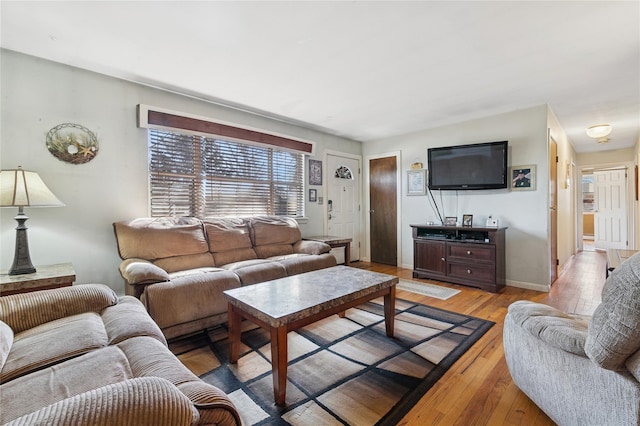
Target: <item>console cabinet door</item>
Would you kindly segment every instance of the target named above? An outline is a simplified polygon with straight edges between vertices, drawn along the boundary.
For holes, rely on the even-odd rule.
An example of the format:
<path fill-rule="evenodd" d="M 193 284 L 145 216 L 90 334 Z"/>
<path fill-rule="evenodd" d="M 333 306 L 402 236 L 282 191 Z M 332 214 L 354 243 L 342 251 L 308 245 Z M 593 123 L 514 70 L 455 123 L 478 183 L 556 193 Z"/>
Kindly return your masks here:
<path fill-rule="evenodd" d="M 428 272 L 432 275 L 446 275 L 446 242 L 442 241 L 414 240 L 414 269 L 418 271 L 423 271 Z"/>

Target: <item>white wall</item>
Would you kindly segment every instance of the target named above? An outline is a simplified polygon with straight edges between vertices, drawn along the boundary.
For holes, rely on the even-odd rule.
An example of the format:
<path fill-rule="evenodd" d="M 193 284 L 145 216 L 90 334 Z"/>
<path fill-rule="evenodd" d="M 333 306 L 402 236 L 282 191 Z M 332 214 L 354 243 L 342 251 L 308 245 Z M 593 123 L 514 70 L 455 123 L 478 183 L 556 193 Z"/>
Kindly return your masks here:
<path fill-rule="evenodd" d="M 446 146 L 505 140 L 509 141 L 509 165 L 537 165 L 537 189 L 533 191 L 488 190 L 484 191 L 450 191 L 434 192 L 435 197 L 446 216 L 457 216 L 460 220 L 463 214 L 473 214 L 474 224 L 483 224 L 489 215 L 499 219 L 500 226 L 506 226 L 506 268 L 507 284 L 545 290 L 549 284 L 548 211 L 548 174 L 547 133 L 548 109 L 545 104 L 532 108 L 380 140 L 363 144 L 363 156 L 366 157 L 396 149 L 402 150 L 402 179 L 401 228 L 402 266 L 412 268 L 413 260 L 413 247 L 410 224 L 419 224 L 438 220 L 430 204 L 428 196 L 406 196 L 406 172 L 415 161 L 422 162 L 426 168 L 427 149 L 431 147 Z"/>
<path fill-rule="evenodd" d="M 50 188 L 67 206 L 59 208 L 26 209 L 31 257 L 34 265 L 72 262 L 76 270 L 78 283 L 102 282 L 123 294 L 124 288 L 118 270 L 119 260 L 112 228 L 112 222 L 148 215 L 147 131 L 136 127 L 136 105 L 141 103 L 240 124 L 316 142 L 315 159 L 323 159 L 325 149 L 361 155 L 360 143 L 183 96 L 1 49 L 1 122 L 0 169 L 10 169 L 21 165 L 24 169 L 37 171 Z M 81 124 L 97 134 L 100 146 L 97 157 L 86 164 L 76 165 L 61 162 L 50 154 L 45 145 L 45 134 L 54 126 L 68 122 Z M 13 259 L 15 236 L 15 209 L 0 209 L 1 268 L 8 269 Z M 301 225 L 304 235 L 322 234 L 323 207 L 311 202 L 307 210 L 309 221 Z M 320 195 L 324 187 L 316 187 Z"/>

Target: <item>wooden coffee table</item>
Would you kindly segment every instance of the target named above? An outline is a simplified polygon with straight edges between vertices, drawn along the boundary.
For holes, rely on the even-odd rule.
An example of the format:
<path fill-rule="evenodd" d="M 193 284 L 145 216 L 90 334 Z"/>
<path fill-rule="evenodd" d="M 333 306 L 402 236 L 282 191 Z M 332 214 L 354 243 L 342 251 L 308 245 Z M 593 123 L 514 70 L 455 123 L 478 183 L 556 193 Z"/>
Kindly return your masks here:
<path fill-rule="evenodd" d="M 280 405 L 285 404 L 288 359 L 287 344 L 287 333 L 334 314 L 344 315 L 345 310 L 381 296 L 384 297 L 385 328 L 387 336 L 392 337 L 394 331 L 395 289 L 399 277 L 343 266 L 329 268 L 253 285 L 224 291 L 228 304 L 230 355 L 230 363 L 237 363 L 239 356 L 241 329 L 241 319 L 245 318 L 270 331 L 274 396 L 275 402 Z"/>

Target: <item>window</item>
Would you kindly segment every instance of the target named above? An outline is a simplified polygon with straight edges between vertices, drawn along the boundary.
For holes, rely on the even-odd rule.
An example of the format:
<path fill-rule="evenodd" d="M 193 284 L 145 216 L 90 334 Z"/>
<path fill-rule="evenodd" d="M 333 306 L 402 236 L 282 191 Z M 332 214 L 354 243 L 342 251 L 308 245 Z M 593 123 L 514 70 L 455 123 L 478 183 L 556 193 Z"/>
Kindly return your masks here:
<path fill-rule="evenodd" d="M 304 216 L 304 155 L 284 150 L 195 135 L 187 135 L 149 128 L 149 144 L 150 160 L 149 164 L 151 216 L 248 216 L 260 214 L 300 217 Z"/>

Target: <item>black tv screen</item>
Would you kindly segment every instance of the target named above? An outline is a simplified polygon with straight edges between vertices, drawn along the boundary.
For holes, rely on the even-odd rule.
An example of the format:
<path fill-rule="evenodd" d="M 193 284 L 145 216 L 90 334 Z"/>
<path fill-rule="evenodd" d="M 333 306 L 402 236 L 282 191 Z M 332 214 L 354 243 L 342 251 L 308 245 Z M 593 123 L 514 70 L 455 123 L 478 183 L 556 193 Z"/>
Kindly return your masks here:
<path fill-rule="evenodd" d="M 508 145 L 507 141 L 485 143 L 434 148 L 428 149 L 428 189 L 454 190 L 499 189 L 508 187 L 507 157 Z"/>

